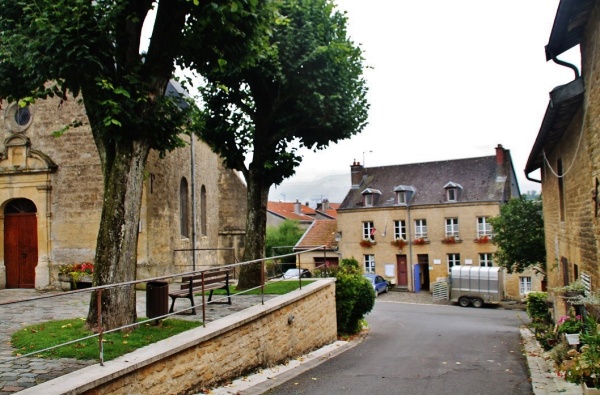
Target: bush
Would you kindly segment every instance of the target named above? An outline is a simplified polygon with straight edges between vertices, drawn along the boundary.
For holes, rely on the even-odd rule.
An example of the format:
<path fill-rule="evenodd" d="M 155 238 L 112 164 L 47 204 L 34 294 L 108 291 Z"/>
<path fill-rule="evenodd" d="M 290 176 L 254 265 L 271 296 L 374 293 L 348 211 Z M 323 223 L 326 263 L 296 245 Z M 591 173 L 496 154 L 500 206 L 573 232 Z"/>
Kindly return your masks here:
<path fill-rule="evenodd" d="M 550 321 L 550 317 L 546 303 L 547 297 L 547 292 L 533 292 L 528 294 L 527 298 L 526 307 L 527 313 L 533 322 L 540 322 L 545 323 Z"/>
<path fill-rule="evenodd" d="M 375 295 L 369 281 L 363 277 L 359 269 L 358 262 L 354 259 L 343 259 L 340 267 L 335 274 L 336 280 L 336 314 L 338 335 L 357 334 L 361 329 L 361 322 L 366 314 L 372 310 L 375 302 Z"/>

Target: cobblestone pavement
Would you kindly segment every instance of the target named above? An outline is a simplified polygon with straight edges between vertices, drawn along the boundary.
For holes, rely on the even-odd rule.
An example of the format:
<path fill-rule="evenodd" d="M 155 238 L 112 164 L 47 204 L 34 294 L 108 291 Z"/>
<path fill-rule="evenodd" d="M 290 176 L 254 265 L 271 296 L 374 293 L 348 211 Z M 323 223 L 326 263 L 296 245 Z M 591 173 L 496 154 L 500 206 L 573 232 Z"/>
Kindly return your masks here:
<path fill-rule="evenodd" d="M 85 361 L 70 359 L 46 359 L 29 357 L 19 358 L 14 358 L 12 354 L 14 350 L 10 344 L 11 333 L 23 327 L 47 321 L 82 317 L 86 317 L 89 305 L 90 293 L 65 294 L 59 291 L 42 292 L 31 289 L 1 289 L 0 294 L 0 303 L 46 296 L 51 297 L 34 301 L 0 305 L 0 395 L 11 394 L 61 376 L 84 367 L 99 362 L 95 360 Z M 235 297 L 231 306 L 226 304 L 210 305 L 206 308 L 207 317 L 206 321 L 210 322 L 257 304 L 261 303 L 261 296 L 244 295 Z M 137 291 L 136 299 L 138 316 L 146 316 L 146 291 Z M 177 319 L 193 320 L 202 321 L 201 307 L 197 309 L 197 315 L 175 315 Z M 189 300 L 181 298 L 176 301 L 175 310 L 189 306 Z M 265 300 L 274 296 L 265 294 Z M 200 304 L 201 300 L 196 300 L 196 305 Z"/>

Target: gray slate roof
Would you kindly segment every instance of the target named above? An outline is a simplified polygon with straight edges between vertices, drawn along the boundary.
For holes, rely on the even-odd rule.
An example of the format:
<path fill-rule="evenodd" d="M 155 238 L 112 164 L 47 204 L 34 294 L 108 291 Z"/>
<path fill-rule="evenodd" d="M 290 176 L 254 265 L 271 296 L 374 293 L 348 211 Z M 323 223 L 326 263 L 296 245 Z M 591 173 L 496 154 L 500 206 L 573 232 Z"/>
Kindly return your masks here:
<path fill-rule="evenodd" d="M 511 162 L 507 157 L 508 166 L 501 170 L 502 174 L 497 175 L 496 155 L 483 157 L 379 167 L 364 168 L 365 176 L 358 188 L 351 189 L 340 206 L 340 210 L 346 209 L 361 208 L 363 200 L 362 192 L 368 188 L 380 191 L 381 195 L 375 197 L 374 207 L 396 206 L 396 193 L 394 189 L 401 185 L 415 187 L 415 193 L 410 203 L 411 208 L 418 205 L 441 204 L 453 204 L 447 202 L 445 186 L 450 182 L 460 185 L 458 203 L 465 202 L 502 202 L 510 198 L 509 186 L 511 181 L 506 176 L 510 177 L 513 173 L 509 166 Z"/>

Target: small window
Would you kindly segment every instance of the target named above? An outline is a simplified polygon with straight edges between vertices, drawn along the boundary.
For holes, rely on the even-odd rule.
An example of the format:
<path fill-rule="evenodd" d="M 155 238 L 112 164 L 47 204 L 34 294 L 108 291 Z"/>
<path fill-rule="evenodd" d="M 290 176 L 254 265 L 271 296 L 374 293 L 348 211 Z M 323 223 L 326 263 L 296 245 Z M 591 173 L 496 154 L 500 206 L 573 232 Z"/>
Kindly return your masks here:
<path fill-rule="evenodd" d="M 404 220 L 398 220 L 394 221 L 394 239 L 396 240 L 401 239 L 405 240 L 407 239 L 406 228 L 406 221 Z"/>
<path fill-rule="evenodd" d="M 457 201 L 457 192 L 456 188 L 451 188 L 447 189 L 447 199 L 449 202 L 453 202 Z"/>
<path fill-rule="evenodd" d="M 458 238 L 459 236 L 458 218 L 447 218 L 446 221 L 446 237 L 453 237 Z"/>
<path fill-rule="evenodd" d="M 364 263 L 365 273 L 375 273 L 375 260 L 374 255 L 364 255 Z"/>
<path fill-rule="evenodd" d="M 485 267 L 492 267 L 493 265 L 493 254 L 489 253 L 480 253 L 479 256 L 479 262 L 480 266 Z"/>
<path fill-rule="evenodd" d="M 452 267 L 455 266 L 459 266 L 460 264 L 460 254 L 454 253 L 452 254 L 447 254 L 448 272 L 450 272 Z"/>
<path fill-rule="evenodd" d="M 478 237 L 489 236 L 487 237 L 492 237 L 492 227 L 490 223 L 488 221 L 488 217 L 478 217 L 477 232 Z"/>
<path fill-rule="evenodd" d="M 415 220 L 415 238 L 427 238 L 427 223 L 425 219 L 419 219 Z"/>
<path fill-rule="evenodd" d="M 397 200 L 398 204 L 402 205 L 406 205 L 407 203 L 406 195 L 406 191 L 399 191 L 401 192 L 397 192 Z"/>
<path fill-rule="evenodd" d="M 363 222 L 363 239 L 366 240 L 374 241 L 375 240 L 375 236 L 376 230 L 372 221 L 365 221 L 367 222 Z"/>
<path fill-rule="evenodd" d="M 200 223 L 200 229 L 202 237 L 207 235 L 207 199 L 206 188 L 203 184 L 201 188 L 200 204 L 201 208 Z"/>
<path fill-rule="evenodd" d="M 365 194 L 364 197 L 364 202 L 365 206 L 370 207 L 374 206 L 373 205 L 373 194 Z"/>
<path fill-rule="evenodd" d="M 521 276 L 523 277 L 519 277 L 519 292 L 522 296 L 523 295 L 530 293 L 532 290 L 532 284 L 531 277 L 527 276 Z"/>

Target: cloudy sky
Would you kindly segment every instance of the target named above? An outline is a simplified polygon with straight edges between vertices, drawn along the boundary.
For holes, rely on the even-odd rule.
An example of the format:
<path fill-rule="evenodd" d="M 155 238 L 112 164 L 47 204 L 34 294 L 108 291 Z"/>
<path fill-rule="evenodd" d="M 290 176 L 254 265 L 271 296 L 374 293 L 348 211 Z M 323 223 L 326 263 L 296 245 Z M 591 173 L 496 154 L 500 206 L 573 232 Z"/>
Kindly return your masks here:
<path fill-rule="evenodd" d="M 526 180 L 523 170 L 540 127 L 549 99 L 548 93 L 556 86 L 570 82 L 574 76 L 571 70 L 545 60 L 544 47 L 548 41 L 559 0 L 506 0 L 502 1 L 454 0 L 409 1 L 405 0 L 336 0 L 339 9 L 348 11 L 350 37 L 364 49 L 365 65 L 373 67 L 365 71 L 369 91 L 368 98 L 371 105 L 368 125 L 362 133 L 317 153 L 304 151 L 304 158 L 294 177 L 271 189 L 270 199 L 292 201 L 310 196 L 330 195 L 330 201 L 341 201 L 337 194 L 313 187 L 303 196 L 297 196 L 298 186 L 334 175 L 343 175 L 349 187 L 349 167 L 354 160 L 362 162 L 368 167 L 493 155 L 495 146 L 499 144 L 510 150 L 522 192 L 539 189 L 539 185 Z M 561 58 L 579 64 L 578 48 Z"/>

